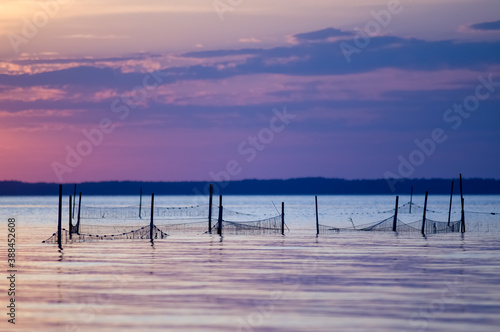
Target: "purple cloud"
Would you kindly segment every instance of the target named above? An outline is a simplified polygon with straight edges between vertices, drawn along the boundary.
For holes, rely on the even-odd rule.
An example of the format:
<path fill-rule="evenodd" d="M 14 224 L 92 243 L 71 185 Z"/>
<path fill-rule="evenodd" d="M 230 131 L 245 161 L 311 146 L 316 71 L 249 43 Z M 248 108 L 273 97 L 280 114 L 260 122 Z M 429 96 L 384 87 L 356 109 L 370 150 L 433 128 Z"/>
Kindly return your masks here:
<path fill-rule="evenodd" d="M 500 30 L 500 20 L 496 21 L 479 23 L 471 25 L 470 28 L 474 29 L 475 30 Z"/>

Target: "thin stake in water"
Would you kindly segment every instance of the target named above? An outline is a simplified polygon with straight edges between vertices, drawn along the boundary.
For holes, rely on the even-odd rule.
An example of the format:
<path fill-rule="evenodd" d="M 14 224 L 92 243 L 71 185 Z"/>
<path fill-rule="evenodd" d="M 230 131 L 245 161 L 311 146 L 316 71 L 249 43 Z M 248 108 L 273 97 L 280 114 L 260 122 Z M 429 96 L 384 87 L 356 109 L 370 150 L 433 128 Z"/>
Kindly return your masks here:
<path fill-rule="evenodd" d="M 213 196 L 213 184 L 210 184 L 209 195 L 209 206 L 208 225 L 208 230 L 209 234 L 211 234 L 212 224 L 212 214 Z"/>
<path fill-rule="evenodd" d="M 222 236 L 222 229 L 223 213 L 222 196 L 221 194 L 219 197 L 219 208 L 218 225 L 217 234 L 221 236 Z"/>
<path fill-rule="evenodd" d="M 410 200 L 409 213 L 410 214 L 411 214 L 412 204 L 413 189 L 413 185 L 411 188 Z"/>
<path fill-rule="evenodd" d="M 140 197 L 139 212 L 139 218 L 143 219 L 142 218 L 142 186 L 140 189 Z"/>
<path fill-rule="evenodd" d="M 80 232 L 80 224 L 81 212 L 81 208 L 82 194 L 80 191 L 79 196 L 78 213 L 77 217 L 76 232 L 79 236 Z"/>
<path fill-rule="evenodd" d="M 150 226 L 150 238 L 152 244 L 153 242 L 153 236 L 154 218 L 154 193 L 152 193 L 151 202 L 151 209 Z"/>
<path fill-rule="evenodd" d="M 451 215 L 452 207 L 453 191 L 454 183 L 452 180 L 451 185 L 450 201 L 449 208 L 448 223 L 448 227 L 450 227 Z"/>
<path fill-rule="evenodd" d="M 460 185 L 461 203 L 461 232 L 464 233 L 465 231 L 465 222 L 464 203 L 463 193 L 462 178 L 462 174 L 460 174 Z"/>
<path fill-rule="evenodd" d="M 393 232 L 396 232 L 397 230 L 397 225 L 398 209 L 398 204 L 399 196 L 396 196 L 395 211 L 395 213 L 393 223 Z"/>
<path fill-rule="evenodd" d="M 58 227 L 57 231 L 58 243 L 59 248 L 62 249 L 62 185 L 59 185 L 59 197 L 58 216 Z"/>
<path fill-rule="evenodd" d="M 73 206 L 72 201 L 72 197 L 70 194 L 69 199 L 69 232 L 69 238 L 71 241 L 72 237 L 72 208 Z"/>
<path fill-rule="evenodd" d="M 75 198 L 75 201 L 73 202 L 72 213 L 70 213 L 72 219 L 74 219 L 75 214 L 75 210 L 76 196 L 76 192 L 77 186 L 78 185 L 74 184 L 74 193 L 73 198 Z M 71 212 L 71 209 L 70 210 Z"/>
<path fill-rule="evenodd" d="M 421 233 L 425 236 L 425 231 L 426 217 L 427 205 L 428 195 L 428 191 L 426 191 L 425 196 L 424 208 L 423 217 Z"/>
<path fill-rule="evenodd" d="M 317 235 L 319 235 L 319 224 L 318 207 L 318 200 L 316 195 L 315 197 L 315 202 L 316 218 L 316 225 Z"/>
<path fill-rule="evenodd" d="M 282 223 L 281 227 L 282 235 L 284 235 L 285 218 L 285 209 L 284 204 L 286 203 L 282 202 L 282 211 L 281 215 L 282 219 Z"/>
<path fill-rule="evenodd" d="M 462 215 L 461 228 L 461 232 L 464 233 L 465 233 L 465 214 L 463 209 L 462 211 Z M 462 197 L 462 206 L 464 206 L 464 200 Z"/>

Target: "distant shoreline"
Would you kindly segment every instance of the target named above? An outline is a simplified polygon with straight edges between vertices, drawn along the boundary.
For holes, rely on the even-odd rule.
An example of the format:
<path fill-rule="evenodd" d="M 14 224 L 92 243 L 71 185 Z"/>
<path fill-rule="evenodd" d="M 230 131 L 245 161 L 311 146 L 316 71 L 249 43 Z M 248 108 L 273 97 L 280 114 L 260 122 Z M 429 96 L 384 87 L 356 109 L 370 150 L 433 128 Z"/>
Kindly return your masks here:
<path fill-rule="evenodd" d="M 460 194 L 459 179 L 406 179 L 395 183 L 393 192 L 385 179 L 365 180 L 354 180 L 319 178 L 299 178 L 283 180 L 245 180 L 225 182 L 205 182 L 201 181 L 165 182 L 117 181 L 95 182 L 86 182 L 77 184 L 77 192 L 93 196 L 100 195 L 104 196 L 113 195 L 139 195 L 141 188 L 144 194 L 154 193 L 158 195 L 208 195 L 208 188 L 210 183 L 214 183 L 214 194 L 237 195 L 409 195 L 412 186 L 414 195 L 421 195 L 427 191 L 431 194 L 450 195 L 451 184 L 454 180 L 454 194 Z M 43 196 L 58 195 L 58 183 L 28 183 L 17 181 L 0 181 L 0 196 Z M 500 195 L 500 180 L 472 178 L 463 180 L 463 187 L 464 195 Z M 74 184 L 63 184 L 64 194 L 72 194 L 74 190 Z"/>

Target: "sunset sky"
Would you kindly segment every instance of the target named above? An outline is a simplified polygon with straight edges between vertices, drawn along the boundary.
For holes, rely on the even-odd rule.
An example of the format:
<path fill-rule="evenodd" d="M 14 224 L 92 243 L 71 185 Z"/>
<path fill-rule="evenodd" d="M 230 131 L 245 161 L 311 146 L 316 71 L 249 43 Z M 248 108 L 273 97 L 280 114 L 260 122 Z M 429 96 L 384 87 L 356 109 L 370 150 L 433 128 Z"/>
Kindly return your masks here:
<path fill-rule="evenodd" d="M 0 180 L 18 180 L 32 182 L 71 182 L 114 180 L 162 181 L 293 178 L 297 177 L 382 178 L 390 176 L 415 178 L 456 177 L 459 172 L 467 177 L 500 178 L 500 2 L 496 0 L 357 0 L 214 0 L 75 0 L 21 1 L 1 0 L 0 9 Z"/>

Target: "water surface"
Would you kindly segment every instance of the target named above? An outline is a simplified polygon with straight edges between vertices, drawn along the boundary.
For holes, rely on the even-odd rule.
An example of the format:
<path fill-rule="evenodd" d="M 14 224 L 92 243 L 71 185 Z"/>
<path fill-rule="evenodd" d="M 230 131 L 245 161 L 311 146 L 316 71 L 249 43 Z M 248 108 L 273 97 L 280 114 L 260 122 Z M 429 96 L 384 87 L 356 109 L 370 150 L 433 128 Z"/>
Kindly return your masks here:
<path fill-rule="evenodd" d="M 494 231 L 428 235 L 363 232 L 343 232 L 315 237 L 314 197 L 236 196 L 225 198 L 225 206 L 231 209 L 264 216 L 276 215 L 275 207 L 285 200 L 287 225 L 291 230 L 284 235 L 244 236 L 220 236 L 203 234 L 169 236 L 152 244 L 146 240 L 124 240 L 66 244 L 62 249 L 41 242 L 55 231 L 57 207 L 56 197 L 0 198 L 1 217 L 15 216 L 18 221 L 16 300 L 18 304 L 15 328 L 4 317 L 0 323 L 1 331 L 335 331 L 497 331 L 500 321 L 500 234 Z M 386 196 L 320 196 L 321 222 L 334 222 L 333 216 L 363 211 L 371 215 L 394 207 L 394 198 Z M 475 196 L 467 199 L 470 210 L 499 212 L 499 196 Z M 87 204 L 136 205 L 137 197 L 88 197 Z M 192 205 L 192 197 L 165 197 L 156 198 L 159 205 Z M 436 196 L 428 208 L 447 211 L 448 197 Z M 6 257 L 5 222 L 2 227 L 2 257 Z M 7 290 L 6 278 L 2 278 L 1 288 Z M 2 289 L 2 303 L 7 303 L 6 293 Z M 412 198 L 417 202 L 424 199 L 420 196 Z"/>

